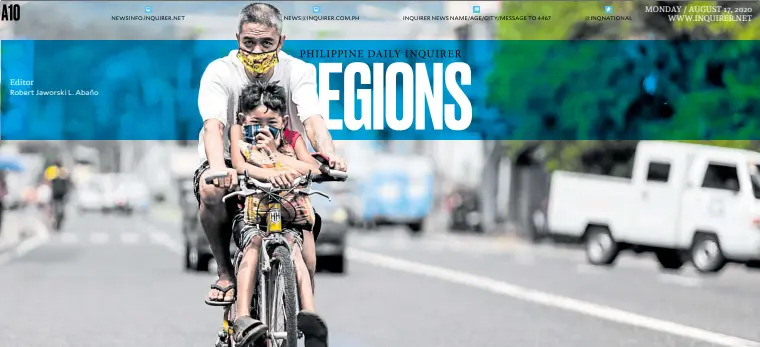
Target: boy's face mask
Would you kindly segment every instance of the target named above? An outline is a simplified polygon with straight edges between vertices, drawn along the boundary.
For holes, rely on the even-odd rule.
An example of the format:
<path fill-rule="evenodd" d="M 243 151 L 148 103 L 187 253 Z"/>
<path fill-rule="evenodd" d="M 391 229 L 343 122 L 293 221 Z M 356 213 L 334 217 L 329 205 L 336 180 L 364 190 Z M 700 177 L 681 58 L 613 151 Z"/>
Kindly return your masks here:
<path fill-rule="evenodd" d="M 268 129 L 275 139 L 277 139 L 280 133 L 280 129 L 266 125 L 254 124 L 256 125 L 244 125 L 243 130 L 244 140 L 249 143 L 255 143 L 255 136 L 264 128 Z"/>

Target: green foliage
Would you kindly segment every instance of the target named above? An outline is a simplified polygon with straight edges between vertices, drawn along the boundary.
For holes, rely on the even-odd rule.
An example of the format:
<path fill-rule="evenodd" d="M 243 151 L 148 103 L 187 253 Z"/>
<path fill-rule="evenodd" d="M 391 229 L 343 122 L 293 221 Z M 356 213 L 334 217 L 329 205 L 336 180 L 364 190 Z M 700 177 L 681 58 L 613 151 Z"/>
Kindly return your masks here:
<path fill-rule="evenodd" d="M 586 21 L 584 17 L 604 15 L 603 7 L 611 3 L 600 1 L 576 2 L 503 2 L 503 13 L 513 14 L 552 15 L 550 21 L 501 21 L 497 32 L 501 47 L 494 56 L 496 67 L 489 79 L 489 103 L 508 115 L 517 126 L 513 138 L 543 140 L 549 169 L 580 169 L 579 158 L 588 150 L 606 146 L 606 139 L 652 139 L 679 140 L 738 148 L 760 149 L 757 141 L 728 139 L 753 139 L 760 135 L 760 121 L 754 116 L 760 112 L 760 45 L 756 41 L 760 36 L 760 20 L 745 22 L 671 22 L 665 14 L 644 12 L 645 5 L 655 5 L 655 1 L 612 2 L 614 15 L 630 15 L 633 21 Z M 657 78 L 656 91 L 650 96 L 642 87 L 644 80 L 653 76 Z M 512 155 L 536 141 L 510 141 L 509 151 Z M 696 6 L 715 6 L 716 2 L 692 1 L 675 5 L 685 5 L 684 15 Z M 545 141 L 555 139 L 587 139 L 591 141 Z M 653 37 L 659 40 L 644 40 Z"/>

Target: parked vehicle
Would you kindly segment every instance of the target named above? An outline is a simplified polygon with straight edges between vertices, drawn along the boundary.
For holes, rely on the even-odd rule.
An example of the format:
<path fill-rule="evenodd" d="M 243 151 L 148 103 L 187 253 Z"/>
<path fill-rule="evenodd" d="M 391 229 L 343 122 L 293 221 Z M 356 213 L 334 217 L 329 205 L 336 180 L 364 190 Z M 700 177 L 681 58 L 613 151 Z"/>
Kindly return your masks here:
<path fill-rule="evenodd" d="M 362 182 L 359 191 L 362 203 L 362 219 L 364 223 L 372 225 L 407 225 L 413 234 L 419 234 L 423 229 L 425 219 L 431 211 L 433 203 L 434 177 L 434 169 L 432 161 L 425 156 L 399 155 L 387 155 L 383 154 L 375 157 L 373 161 L 372 170 Z"/>
<path fill-rule="evenodd" d="M 102 185 L 103 183 L 99 180 L 95 179 L 91 179 L 80 185 L 76 190 L 74 194 L 75 198 L 75 204 L 80 213 L 97 211 L 100 212 L 103 210 L 104 206 L 103 198 L 105 193 L 105 189 Z"/>
<path fill-rule="evenodd" d="M 353 181 L 340 182 L 342 183 L 339 185 L 330 185 L 330 193 L 333 198 L 333 201 L 338 204 L 344 209 L 348 216 L 348 225 L 351 227 L 357 227 L 361 226 L 361 218 L 360 218 L 362 206 L 361 205 L 361 198 L 357 191 L 357 184 Z"/>
<path fill-rule="evenodd" d="M 320 198 L 314 198 L 312 201 L 313 206 L 320 216 L 322 224 L 320 234 L 316 241 L 317 265 L 319 269 L 337 273 L 345 273 L 346 269 L 346 260 L 345 256 L 346 240 L 349 227 L 349 220 L 350 216 L 349 212 L 339 200 L 330 201 Z M 333 186 L 332 184 L 324 183 L 317 188 L 323 191 L 329 195 L 333 195 L 332 189 L 325 189 L 328 185 Z"/>
<path fill-rule="evenodd" d="M 103 212 L 108 213 L 121 213 L 129 215 L 134 211 L 129 202 L 128 192 L 120 187 L 123 185 L 122 176 L 123 175 L 112 173 L 101 175 L 101 180 L 103 188 Z"/>
<path fill-rule="evenodd" d="M 664 269 L 680 269 L 687 259 L 701 272 L 719 272 L 727 262 L 744 263 L 754 267 L 760 256 L 760 178 L 757 173 L 760 153 L 750 151 L 681 143 L 654 141 L 641 141 L 637 147 L 631 179 L 554 171 L 551 182 L 548 211 L 548 225 L 552 234 L 584 239 L 588 261 L 593 264 L 606 265 L 613 264 L 620 251 L 653 252 Z"/>
<path fill-rule="evenodd" d="M 135 176 L 130 174 L 117 175 L 115 186 L 116 184 L 114 195 L 119 197 L 123 201 L 122 208 L 126 213 L 139 212 L 147 212 L 151 201 L 151 195 L 147 186 Z"/>

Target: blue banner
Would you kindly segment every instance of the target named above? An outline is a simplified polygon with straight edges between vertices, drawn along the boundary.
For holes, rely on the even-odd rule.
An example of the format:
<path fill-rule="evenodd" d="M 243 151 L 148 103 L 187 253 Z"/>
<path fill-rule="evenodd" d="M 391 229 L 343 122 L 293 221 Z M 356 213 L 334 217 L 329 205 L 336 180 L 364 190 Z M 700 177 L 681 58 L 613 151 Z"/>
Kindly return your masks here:
<path fill-rule="evenodd" d="M 2 116 L 2 138 L 9 140 L 154 140 L 197 139 L 202 123 L 197 107 L 198 88 L 201 75 L 210 62 L 226 55 L 237 47 L 234 41 L 18 41 L 2 41 L 3 103 L 10 104 Z M 319 92 L 330 96 L 328 121 L 334 139 L 426 139 L 481 138 L 471 128 L 480 103 L 484 102 L 483 78 L 473 74 L 471 66 L 463 62 L 458 41 L 435 42 L 393 41 L 368 42 L 346 41 L 287 41 L 284 51 L 317 66 Z M 376 93 L 381 90 L 379 105 L 366 105 L 355 99 L 365 90 Z M 370 81 L 360 79 L 360 74 L 348 75 L 343 72 L 353 63 L 351 70 L 365 70 Z M 423 84 L 434 95 L 426 101 L 422 88 Z M 389 96 L 396 96 L 396 104 L 387 102 Z M 344 86 L 352 81 L 354 86 L 349 92 Z M 354 100 L 352 108 L 345 105 L 347 99 Z"/>
<path fill-rule="evenodd" d="M 329 122 L 334 139 L 444 140 L 479 139 L 556 140 L 603 139 L 711 139 L 730 138 L 753 139 L 760 137 L 760 123 L 755 116 L 760 108 L 760 96 L 756 86 L 760 46 L 754 41 L 326 41 L 286 41 L 284 51 L 317 67 L 320 98 L 327 101 Z M 3 140 L 196 140 L 202 123 L 197 107 L 199 79 L 208 64 L 238 48 L 235 41 L 37 41 L 18 40 L 1 42 L 2 94 L 2 120 L 0 135 Z"/>

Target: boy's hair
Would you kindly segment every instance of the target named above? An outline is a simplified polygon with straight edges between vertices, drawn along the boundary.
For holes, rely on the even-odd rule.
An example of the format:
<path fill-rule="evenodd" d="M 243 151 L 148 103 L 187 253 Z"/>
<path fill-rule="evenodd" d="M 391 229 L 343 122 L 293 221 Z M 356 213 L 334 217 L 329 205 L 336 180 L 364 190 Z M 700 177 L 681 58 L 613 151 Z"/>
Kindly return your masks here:
<path fill-rule="evenodd" d="M 286 93 L 285 89 L 277 84 L 277 82 L 265 82 L 257 80 L 248 85 L 242 90 L 239 101 L 238 113 L 245 114 L 252 111 L 256 108 L 262 105 L 272 111 L 284 116 L 287 111 L 287 106 Z M 238 122 L 243 122 L 240 116 Z"/>

